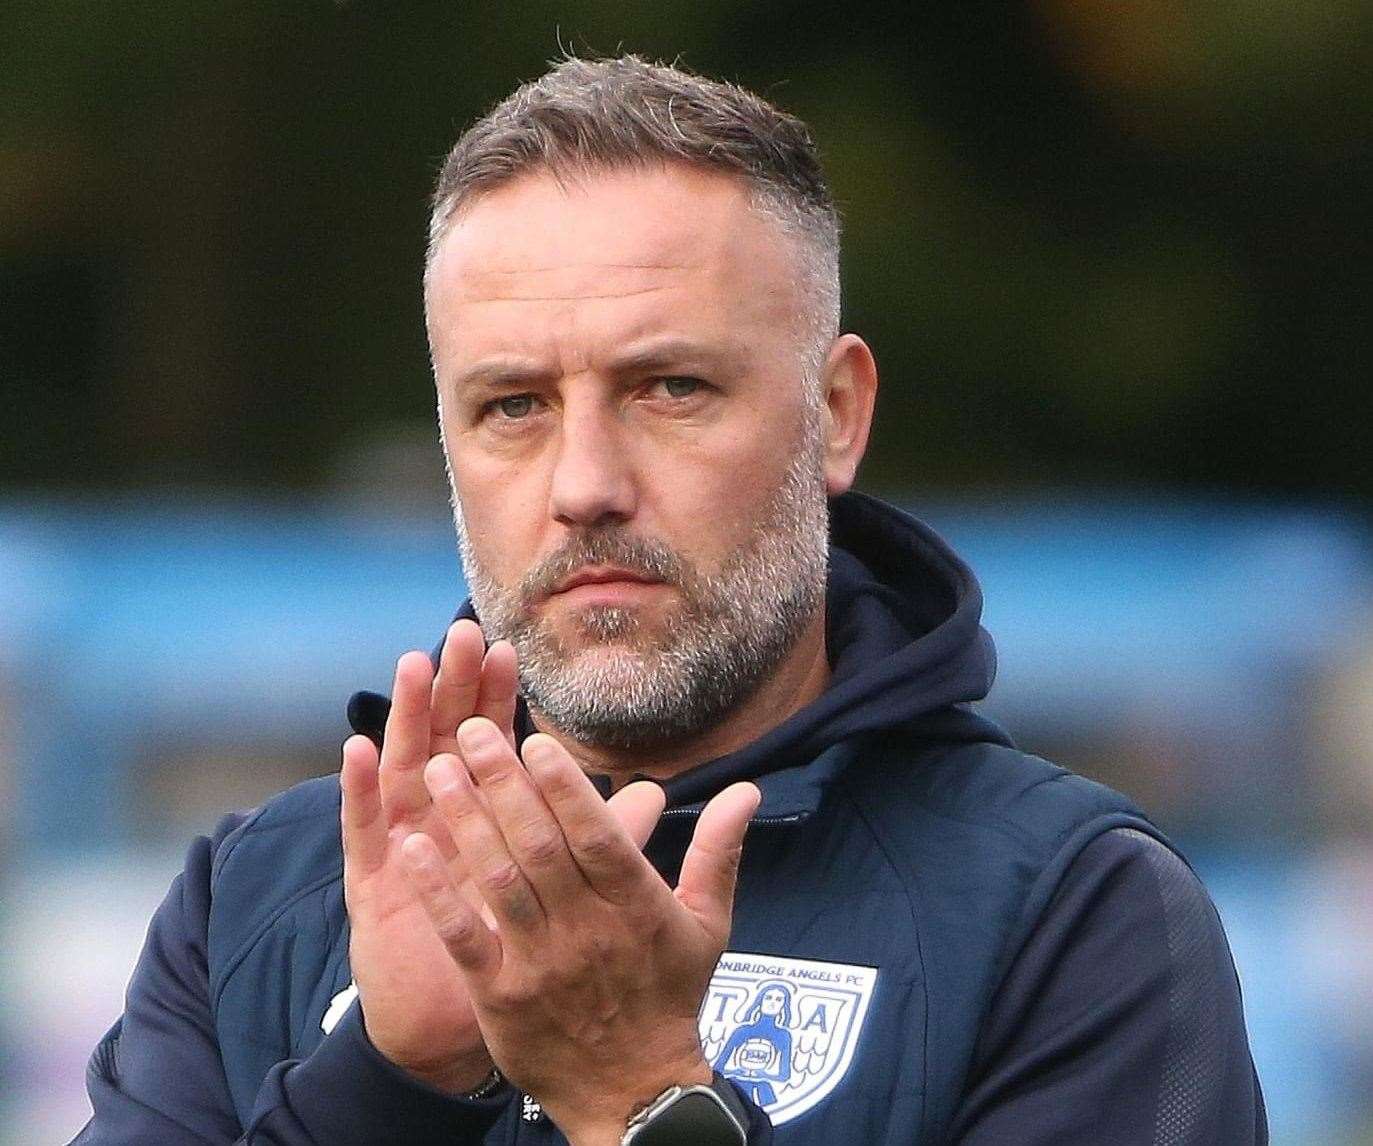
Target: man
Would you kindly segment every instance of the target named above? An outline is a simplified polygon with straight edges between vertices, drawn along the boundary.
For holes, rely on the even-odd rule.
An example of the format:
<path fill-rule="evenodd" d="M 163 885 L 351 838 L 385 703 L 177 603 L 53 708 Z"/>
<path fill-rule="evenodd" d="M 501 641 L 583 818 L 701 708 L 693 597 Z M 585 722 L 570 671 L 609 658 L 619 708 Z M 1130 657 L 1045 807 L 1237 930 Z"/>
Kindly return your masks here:
<path fill-rule="evenodd" d="M 153 924 L 120 1022 L 94 1054 L 89 1079 L 95 1114 L 80 1142 L 499 1143 L 1247 1143 L 1267 1140 L 1232 964 L 1214 909 L 1189 869 L 1124 797 L 1012 749 L 1004 734 L 966 707 L 990 687 L 992 656 L 973 575 L 931 532 L 892 508 L 850 491 L 872 420 L 877 371 L 863 341 L 838 331 L 838 221 L 804 126 L 744 91 L 630 58 L 564 62 L 499 105 L 459 140 L 439 177 L 425 283 L 426 313 L 458 534 L 472 595 L 434 659 L 411 652 L 398 661 L 392 698 L 355 697 L 340 779 L 308 782 L 200 842 Z"/>

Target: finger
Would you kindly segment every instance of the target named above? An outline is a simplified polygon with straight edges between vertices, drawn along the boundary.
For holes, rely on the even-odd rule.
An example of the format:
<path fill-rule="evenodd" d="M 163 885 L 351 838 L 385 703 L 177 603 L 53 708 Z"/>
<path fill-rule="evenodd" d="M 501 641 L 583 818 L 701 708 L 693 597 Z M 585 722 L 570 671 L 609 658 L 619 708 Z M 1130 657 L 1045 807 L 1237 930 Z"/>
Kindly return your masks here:
<path fill-rule="evenodd" d="M 341 830 L 346 879 L 372 875 L 384 866 L 387 848 L 387 823 L 382 804 L 378 782 L 378 750 L 368 737 L 355 734 L 343 744 L 340 783 L 342 795 L 341 810 Z"/>
<path fill-rule="evenodd" d="M 458 725 L 474 712 L 480 685 L 485 643 L 480 629 L 474 621 L 465 618 L 456 621 L 449 627 L 441 651 L 438 671 L 433 684 L 431 702 L 431 736 L 452 739 Z"/>
<path fill-rule="evenodd" d="M 496 725 L 512 746 L 514 745 L 514 721 L 518 683 L 517 659 L 514 647 L 508 641 L 498 640 L 487 649 L 482 665 L 480 686 L 473 714 L 484 716 Z"/>
<path fill-rule="evenodd" d="M 422 833 L 411 833 L 400 845 L 408 879 L 436 932 L 453 959 L 466 974 L 484 978 L 494 975 L 501 965 L 502 951 L 499 938 L 482 919 L 478 911 L 464 899 L 450 879 L 439 849 L 431 838 Z"/>
<path fill-rule="evenodd" d="M 640 851 L 645 847 L 664 810 L 665 794 L 661 786 L 651 781 L 639 781 L 627 785 L 612 795 L 606 803 Z"/>
<path fill-rule="evenodd" d="M 510 853 L 499 829 L 480 799 L 464 764 L 457 756 L 445 753 L 434 757 L 425 768 L 424 777 L 432 798 L 458 849 L 475 888 L 490 909 L 502 931 L 512 934 L 543 930 L 544 915 L 539 899 Z"/>
<path fill-rule="evenodd" d="M 383 805 L 391 822 L 416 817 L 426 810 L 430 801 L 423 782 L 422 769 L 429 757 L 430 725 L 430 701 L 433 679 L 433 667 L 428 655 L 413 650 L 404 654 L 397 662 L 391 706 L 387 719 L 381 755 L 380 788 Z"/>
<path fill-rule="evenodd" d="M 750 819 L 759 805 L 761 793 L 752 783 L 739 783 L 730 786 L 711 800 L 702 812 L 681 868 L 675 895 L 700 921 L 712 937 L 722 943 L 727 939 L 731 922 L 733 901 L 744 836 Z"/>
<path fill-rule="evenodd" d="M 509 743 L 504 739 L 496 725 L 484 717 L 474 717 L 460 724 L 457 736 L 460 752 L 481 796 L 510 853 L 538 897 L 545 915 L 585 890 L 585 882 L 565 842 L 562 830 L 539 790 Z"/>
<path fill-rule="evenodd" d="M 639 846 L 566 750 L 553 738 L 545 734 L 535 734 L 527 738 L 522 748 L 527 768 L 562 829 L 567 846 L 587 882 L 600 896 L 618 905 L 633 902 L 646 905 L 666 891 L 664 883 L 640 852 Z M 623 806 L 630 813 L 634 830 L 643 836 L 647 820 L 655 822 L 663 807 L 661 788 L 655 794 L 644 789 L 657 789 L 657 785 L 632 785 L 640 790 L 626 796 Z"/>

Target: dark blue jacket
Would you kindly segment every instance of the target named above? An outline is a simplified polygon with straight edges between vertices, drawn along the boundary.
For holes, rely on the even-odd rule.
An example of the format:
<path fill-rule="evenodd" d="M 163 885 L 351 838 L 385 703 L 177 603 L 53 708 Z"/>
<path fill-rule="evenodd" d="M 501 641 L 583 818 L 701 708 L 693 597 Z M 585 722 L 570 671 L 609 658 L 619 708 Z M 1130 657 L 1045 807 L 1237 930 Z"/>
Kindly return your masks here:
<path fill-rule="evenodd" d="M 827 631 L 833 678 L 822 697 L 744 749 L 668 781 L 669 807 L 646 852 L 672 881 L 701 803 L 730 781 L 754 778 L 764 795 L 744 848 L 731 941 L 701 1008 L 705 1052 L 750 1101 L 750 1144 L 909 1146 L 913 1144 L 1264 1143 L 1268 1138 L 1233 966 L 1215 910 L 1194 875 L 1137 809 L 1118 793 L 1015 750 L 1001 731 L 967 707 L 989 689 L 995 664 L 973 575 L 930 531 L 887 505 L 852 493 L 834 502 Z M 350 989 L 335 780 L 306 782 L 199 842 L 154 920 L 119 1022 L 94 1053 L 87 1078 L 95 1113 L 78 1143 L 439 1144 L 564 1142 L 532 1097 L 506 1089 L 478 1102 L 447 1097 L 409 1078 L 369 1046 Z M 381 707 L 360 705 L 358 722 L 376 736 Z"/>

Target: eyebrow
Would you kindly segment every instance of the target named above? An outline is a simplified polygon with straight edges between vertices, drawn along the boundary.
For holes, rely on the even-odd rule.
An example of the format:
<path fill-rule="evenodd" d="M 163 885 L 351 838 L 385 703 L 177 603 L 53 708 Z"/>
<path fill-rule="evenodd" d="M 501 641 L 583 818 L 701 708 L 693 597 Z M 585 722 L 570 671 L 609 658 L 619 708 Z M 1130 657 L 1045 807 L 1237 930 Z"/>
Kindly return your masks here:
<path fill-rule="evenodd" d="M 558 372 L 526 359 L 514 358 L 496 358 L 483 361 L 461 372 L 453 379 L 452 386 L 455 394 L 469 389 L 480 388 L 492 390 L 524 386 L 533 386 L 555 378 Z"/>
<path fill-rule="evenodd" d="M 737 367 L 745 354 L 744 344 L 735 342 L 709 343 L 681 336 L 672 335 L 655 337 L 618 349 L 602 367 L 613 376 L 640 373 L 683 366 Z M 525 358 L 496 357 L 478 363 L 460 372 L 451 383 L 455 393 L 477 388 L 493 390 L 527 386 L 532 387 L 555 380 L 560 375 L 558 370 Z"/>
<path fill-rule="evenodd" d="M 651 338 L 623 348 L 613 355 L 607 365 L 610 372 L 617 374 L 639 373 L 686 363 L 729 367 L 737 364 L 744 355 L 744 345 L 732 342 L 708 343 L 681 336 L 670 335 Z"/>

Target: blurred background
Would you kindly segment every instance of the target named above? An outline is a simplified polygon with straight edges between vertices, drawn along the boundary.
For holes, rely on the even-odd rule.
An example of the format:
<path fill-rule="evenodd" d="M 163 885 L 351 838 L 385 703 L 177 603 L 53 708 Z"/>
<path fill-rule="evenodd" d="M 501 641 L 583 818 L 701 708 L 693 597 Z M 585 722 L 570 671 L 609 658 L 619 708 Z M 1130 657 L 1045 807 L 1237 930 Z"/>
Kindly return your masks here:
<path fill-rule="evenodd" d="M 559 52 L 640 51 L 746 84 L 812 124 L 846 220 L 846 324 L 873 344 L 885 379 L 864 485 L 929 519 L 980 571 L 1003 669 L 989 705 L 1025 746 L 1130 792 L 1190 854 L 1220 905 L 1244 983 L 1252 1040 L 1278 1144 L 1373 1144 L 1373 579 L 1369 272 L 1373 9 L 1361 0 L 1155 2 L 677 3 L 264 2 L 10 0 L 0 11 L 0 541 L 0 1142 L 65 1142 L 85 1120 L 84 1058 L 114 1018 L 146 924 L 193 835 L 299 779 L 333 770 L 353 688 L 384 689 L 396 654 L 435 643 L 462 595 L 434 426 L 418 287 L 430 181 L 462 126 Z"/>

